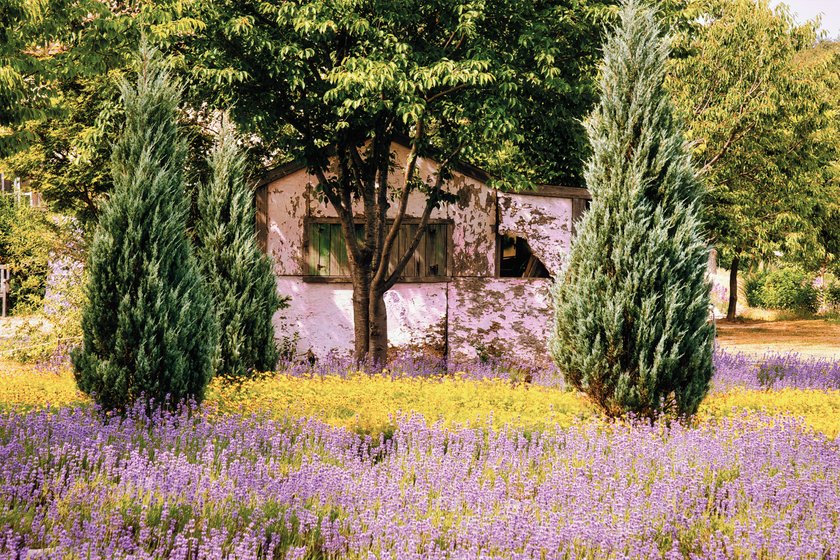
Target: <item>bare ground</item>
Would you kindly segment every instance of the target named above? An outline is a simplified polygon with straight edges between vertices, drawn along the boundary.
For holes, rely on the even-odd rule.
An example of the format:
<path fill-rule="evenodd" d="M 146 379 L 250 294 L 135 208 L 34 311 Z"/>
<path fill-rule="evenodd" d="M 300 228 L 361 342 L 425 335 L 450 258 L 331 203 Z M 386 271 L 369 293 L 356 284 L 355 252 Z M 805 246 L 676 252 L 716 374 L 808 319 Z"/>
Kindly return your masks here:
<path fill-rule="evenodd" d="M 717 340 L 719 345 L 726 350 L 755 354 L 796 352 L 804 356 L 823 357 L 840 359 L 840 324 L 818 319 L 766 322 L 765 321 L 739 320 L 735 322 L 717 321 Z"/>

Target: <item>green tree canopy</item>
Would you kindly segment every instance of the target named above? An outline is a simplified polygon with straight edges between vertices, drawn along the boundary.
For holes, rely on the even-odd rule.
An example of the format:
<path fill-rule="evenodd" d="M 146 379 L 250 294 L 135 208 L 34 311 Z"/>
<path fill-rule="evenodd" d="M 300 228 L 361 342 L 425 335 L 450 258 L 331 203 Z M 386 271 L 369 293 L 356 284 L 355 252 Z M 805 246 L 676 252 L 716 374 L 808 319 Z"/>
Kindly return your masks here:
<path fill-rule="evenodd" d="M 353 282 L 357 357 L 384 360 L 388 341 L 383 294 L 393 285 L 421 238 L 432 209 L 446 200 L 442 185 L 453 162 L 464 159 L 502 172 L 514 183 L 535 175 L 527 159 L 534 137 L 568 139 L 588 99 L 586 78 L 595 43 L 582 37 L 597 36 L 596 23 L 602 12 L 600 3 L 555 3 L 504 1 L 490 4 L 460 0 L 400 1 L 318 0 L 278 4 L 226 0 L 203 3 L 199 16 L 207 30 L 196 38 L 186 59 L 197 88 L 211 86 L 216 106 L 232 105 L 234 119 L 258 138 L 264 154 L 304 158 L 325 196 L 341 217 Z M 418 232 L 394 271 L 387 270 L 393 243 L 402 221 L 410 192 L 423 192 L 427 201 Z M 391 140 L 399 135 L 408 137 L 412 146 L 401 192 L 390 193 Z M 542 167 L 556 158 L 555 176 L 573 176 L 580 157 L 581 142 L 555 142 L 564 146 L 543 151 Z M 434 185 L 422 185 L 415 175 L 415 162 L 421 156 L 435 156 L 444 164 Z M 362 199 L 364 236 L 357 242 L 351 200 Z M 328 178 L 329 157 L 335 155 L 339 163 L 338 178 Z M 399 210 L 392 224 L 386 221 L 386 210 L 393 204 Z M 541 122 L 538 131 L 526 130 L 523 124 Z"/>
<path fill-rule="evenodd" d="M 4 1 L 3 9 L 5 42 L 0 41 L 0 111 L 0 168 L 27 178 L 33 187 L 45 193 L 53 209 L 78 215 L 86 223 L 94 223 L 100 206 L 113 186 L 108 169 L 110 151 L 125 118 L 120 101 L 119 82 L 135 70 L 133 56 L 142 37 L 164 50 L 176 61 L 186 38 L 202 29 L 202 23 L 189 15 L 192 3 L 179 1 L 102 2 L 95 0 Z M 199 116 L 194 112 L 179 115 L 183 122 Z"/>
<path fill-rule="evenodd" d="M 831 161 L 836 160 L 836 127 L 827 90 L 825 65 L 802 65 L 801 57 L 816 41 L 813 23 L 797 26 L 784 5 L 771 9 L 766 0 L 704 0 L 689 3 L 683 16 L 696 25 L 688 26 L 677 44 L 685 55 L 672 60 L 670 86 L 681 114 L 687 124 L 687 135 L 694 143 L 694 154 L 709 187 L 708 216 L 714 244 L 732 271 L 729 316 L 734 317 L 737 300 L 737 275 L 739 267 L 772 257 L 778 252 L 809 257 L 826 253 L 819 239 L 821 225 L 838 193 L 825 176 Z"/>

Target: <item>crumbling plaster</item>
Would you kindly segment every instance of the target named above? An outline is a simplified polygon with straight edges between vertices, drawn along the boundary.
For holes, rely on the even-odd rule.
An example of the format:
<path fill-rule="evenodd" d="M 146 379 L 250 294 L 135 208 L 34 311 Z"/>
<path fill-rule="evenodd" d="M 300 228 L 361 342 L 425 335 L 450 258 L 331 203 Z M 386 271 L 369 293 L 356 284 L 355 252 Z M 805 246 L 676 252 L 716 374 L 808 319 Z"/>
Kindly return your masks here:
<path fill-rule="evenodd" d="M 507 353 L 538 361 L 546 359 L 546 342 L 551 323 L 550 279 L 496 278 L 497 231 L 525 237 L 534 253 L 554 275 L 562 266 L 562 253 L 567 252 L 571 238 L 572 200 L 568 198 L 497 192 L 472 175 L 455 171 L 446 188 L 457 200 L 433 211 L 432 219 L 446 219 L 452 223 L 448 281 L 421 283 L 399 283 L 386 294 L 390 345 L 441 354 L 447 347 L 451 358 L 475 358 L 477 347 L 495 353 Z M 304 281 L 304 231 L 307 218 L 336 217 L 334 209 L 316 193 L 316 179 L 301 168 L 267 184 L 266 247 L 274 261 L 278 292 L 291 297 L 289 308 L 279 311 L 274 319 L 279 337 L 297 332 L 299 355 L 311 350 L 317 356 L 353 350 L 352 285 L 348 282 L 317 283 Z M 426 202 L 422 193 L 411 194 L 406 216 L 419 217 Z M 418 175 L 426 181 L 434 180 L 436 169 L 433 160 L 418 160 Z M 403 169 L 397 164 L 391 174 L 394 192 L 402 185 Z M 405 161 L 407 148 L 395 146 L 396 162 Z"/>

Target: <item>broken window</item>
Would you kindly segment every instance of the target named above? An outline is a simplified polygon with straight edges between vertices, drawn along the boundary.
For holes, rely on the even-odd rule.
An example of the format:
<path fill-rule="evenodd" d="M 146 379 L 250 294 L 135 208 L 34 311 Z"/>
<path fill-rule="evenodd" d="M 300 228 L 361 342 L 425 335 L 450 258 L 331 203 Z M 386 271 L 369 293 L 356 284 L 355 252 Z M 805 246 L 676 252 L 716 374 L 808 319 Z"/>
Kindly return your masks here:
<path fill-rule="evenodd" d="M 500 277 L 549 278 L 550 276 L 545 266 L 532 252 L 525 238 L 512 235 L 505 234 L 499 236 L 500 252 Z"/>
<path fill-rule="evenodd" d="M 341 225 L 337 220 L 324 219 L 309 221 L 304 250 L 306 257 L 306 275 L 312 277 L 348 278 L 350 274 L 346 245 Z M 424 234 L 400 277 L 402 281 L 435 280 L 444 280 L 447 275 L 447 252 L 450 245 L 449 224 L 444 222 L 429 223 Z M 419 226 L 417 223 L 403 223 L 391 250 L 389 272 L 393 270 L 399 260 L 405 253 Z M 361 243 L 364 235 L 363 224 L 356 224 L 356 234 Z"/>

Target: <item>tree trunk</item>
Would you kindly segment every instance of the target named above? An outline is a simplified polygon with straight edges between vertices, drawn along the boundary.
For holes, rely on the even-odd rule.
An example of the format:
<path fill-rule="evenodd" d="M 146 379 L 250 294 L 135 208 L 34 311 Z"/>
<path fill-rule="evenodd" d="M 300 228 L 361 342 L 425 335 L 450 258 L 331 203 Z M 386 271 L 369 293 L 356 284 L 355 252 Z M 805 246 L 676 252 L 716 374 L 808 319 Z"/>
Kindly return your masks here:
<path fill-rule="evenodd" d="M 369 352 L 368 357 L 371 363 L 378 367 L 384 366 L 387 362 L 388 341 L 387 322 L 387 312 L 384 300 L 384 292 L 377 290 L 372 290 L 369 299 Z"/>
<path fill-rule="evenodd" d="M 820 282 L 820 288 L 818 294 L 818 313 L 825 313 L 828 309 L 828 295 L 826 281 L 827 265 L 824 263 L 820 268 L 820 272 L 819 276 Z"/>
<path fill-rule="evenodd" d="M 354 325 L 354 357 L 357 364 L 363 363 L 366 359 L 369 346 L 370 336 L 370 316 L 369 312 L 370 304 L 369 276 L 367 271 L 361 270 L 353 273 L 353 303 Z"/>
<path fill-rule="evenodd" d="M 736 255 L 732 260 L 730 271 L 729 300 L 726 320 L 734 320 L 736 317 L 738 294 L 738 278 L 739 256 Z"/>

